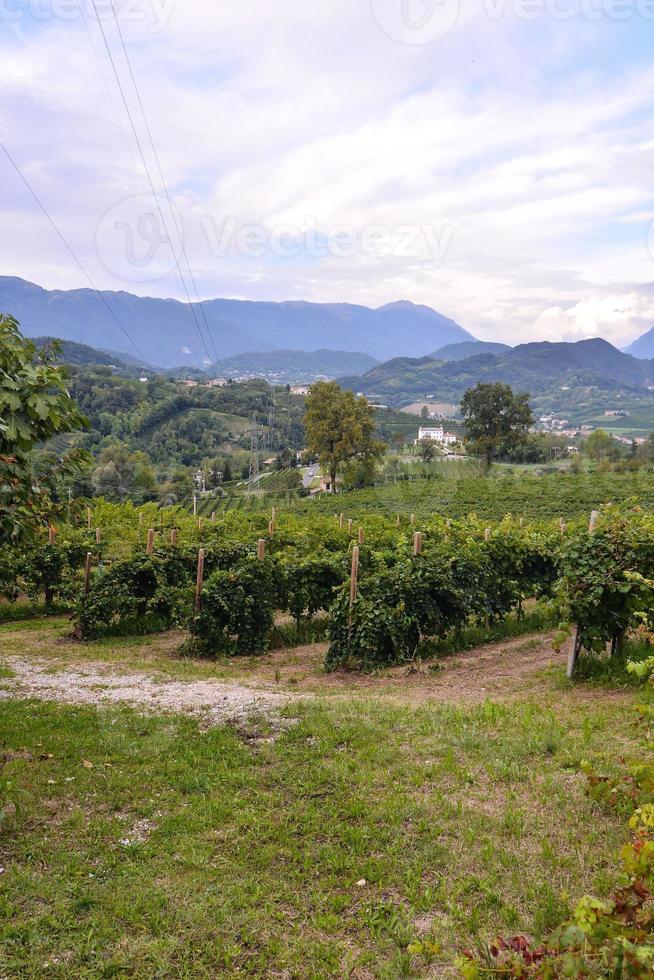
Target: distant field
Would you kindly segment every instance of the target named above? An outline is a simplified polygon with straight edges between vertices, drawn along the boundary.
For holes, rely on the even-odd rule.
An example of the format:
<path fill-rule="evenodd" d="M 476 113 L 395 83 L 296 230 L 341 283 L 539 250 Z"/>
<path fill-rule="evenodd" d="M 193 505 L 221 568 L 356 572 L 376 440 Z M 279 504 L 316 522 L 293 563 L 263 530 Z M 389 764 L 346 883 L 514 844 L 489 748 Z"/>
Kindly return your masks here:
<path fill-rule="evenodd" d="M 410 414 L 420 415 L 424 406 L 428 411 L 437 413 L 445 417 L 451 417 L 455 415 L 458 406 L 451 403 L 447 403 L 424 401 L 418 401 L 406 406 L 401 410 Z"/>
<path fill-rule="evenodd" d="M 464 478 L 456 480 L 443 478 L 405 482 L 342 494 L 335 498 L 323 497 L 317 500 L 296 500 L 293 506 L 298 509 L 332 513 L 340 509 L 350 516 L 368 513 L 391 515 L 397 513 L 415 513 L 417 517 L 425 517 L 436 512 L 459 520 L 472 513 L 489 520 L 499 520 L 507 514 L 543 519 L 560 517 L 572 518 L 610 502 L 619 502 L 634 498 L 644 507 L 654 507 L 654 474 L 641 472 L 633 474 L 552 474 L 540 477 L 528 475 Z"/>
<path fill-rule="evenodd" d="M 198 502 L 198 514 L 207 517 L 214 511 L 217 515 L 233 510 L 266 510 L 274 506 L 279 510 L 318 513 L 343 512 L 352 517 L 372 513 L 389 515 L 414 513 L 419 519 L 437 513 L 458 520 L 472 513 L 487 520 L 500 520 L 507 514 L 536 519 L 562 518 L 570 519 L 609 503 L 632 499 L 648 509 L 654 507 L 654 472 L 586 474 L 555 473 L 537 476 L 522 470 L 497 469 L 491 477 L 468 475 L 470 463 L 453 460 L 434 463 L 431 478 L 391 481 L 377 487 L 340 493 L 334 497 L 326 494 L 311 500 L 297 490 L 282 490 L 272 493 L 227 496 L 221 499 L 205 498 Z M 434 474 L 438 467 L 442 473 Z"/>

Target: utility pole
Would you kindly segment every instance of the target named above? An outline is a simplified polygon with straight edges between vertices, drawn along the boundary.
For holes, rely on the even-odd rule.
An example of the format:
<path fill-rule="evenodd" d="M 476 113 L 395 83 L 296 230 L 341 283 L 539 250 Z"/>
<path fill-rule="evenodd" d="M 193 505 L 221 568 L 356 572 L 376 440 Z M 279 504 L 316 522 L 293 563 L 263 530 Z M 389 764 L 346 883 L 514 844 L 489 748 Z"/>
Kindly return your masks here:
<path fill-rule="evenodd" d="M 197 493 L 194 489 L 193 496 L 193 516 L 196 517 L 197 515 Z"/>

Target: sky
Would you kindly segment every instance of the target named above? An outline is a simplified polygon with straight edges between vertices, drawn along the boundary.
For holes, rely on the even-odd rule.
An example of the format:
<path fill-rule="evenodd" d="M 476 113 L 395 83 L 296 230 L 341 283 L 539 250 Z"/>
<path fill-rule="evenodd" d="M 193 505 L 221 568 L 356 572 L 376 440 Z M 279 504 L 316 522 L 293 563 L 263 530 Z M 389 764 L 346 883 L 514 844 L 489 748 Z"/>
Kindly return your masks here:
<path fill-rule="evenodd" d="M 0 138 L 97 287 L 174 298 L 217 297 L 359 303 L 375 307 L 400 299 L 431 305 L 480 338 L 515 344 L 532 340 L 576 340 L 599 335 L 623 347 L 654 325 L 654 0 L 310 0 L 112 0 L 129 58 L 127 63 L 109 0 L 0 0 Z M 4 154 L 0 150 L 0 274 L 19 276 L 51 289 L 86 286 L 89 282 L 49 224 Z M 112 58 L 143 154 L 139 150 L 108 52 Z"/>

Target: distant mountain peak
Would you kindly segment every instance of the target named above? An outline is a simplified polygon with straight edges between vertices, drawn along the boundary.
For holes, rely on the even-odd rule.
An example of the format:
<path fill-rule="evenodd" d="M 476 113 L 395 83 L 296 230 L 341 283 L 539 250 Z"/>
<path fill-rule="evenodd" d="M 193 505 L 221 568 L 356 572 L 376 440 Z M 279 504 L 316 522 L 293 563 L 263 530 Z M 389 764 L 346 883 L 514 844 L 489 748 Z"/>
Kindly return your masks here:
<path fill-rule="evenodd" d="M 654 357 L 654 326 L 645 332 L 630 345 L 624 349 L 624 353 L 628 354 L 641 359 L 649 359 Z"/>
<path fill-rule="evenodd" d="M 377 312 L 402 311 L 406 311 L 417 312 L 425 315 L 437 317 L 444 317 L 431 307 L 423 304 L 416 304 L 408 300 L 399 300 L 377 308 Z"/>

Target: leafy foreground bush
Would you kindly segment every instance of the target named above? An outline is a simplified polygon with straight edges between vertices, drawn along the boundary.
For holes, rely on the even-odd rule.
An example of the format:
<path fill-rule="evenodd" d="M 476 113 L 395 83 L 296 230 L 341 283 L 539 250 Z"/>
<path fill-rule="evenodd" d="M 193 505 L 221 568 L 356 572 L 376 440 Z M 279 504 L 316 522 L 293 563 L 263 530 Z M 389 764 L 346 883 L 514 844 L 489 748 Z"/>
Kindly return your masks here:
<path fill-rule="evenodd" d="M 519 548 L 501 542 L 468 540 L 452 544 L 444 543 L 425 553 L 373 575 L 366 576 L 360 587 L 357 600 L 350 610 L 348 589 L 343 589 L 330 611 L 330 645 L 325 664 L 327 671 L 339 668 L 370 669 L 406 662 L 414 657 L 421 641 L 426 638 L 444 638 L 462 630 L 473 619 L 489 622 L 501 620 L 527 596 L 546 593 L 554 581 L 555 567 L 544 550 L 540 562 L 534 553 L 541 549 L 541 541 L 535 541 L 530 552 L 526 544 Z M 498 560 L 498 548 L 502 553 L 502 560 Z"/>
<path fill-rule="evenodd" d="M 269 645 L 274 623 L 275 610 L 279 600 L 280 577 L 275 562 L 269 558 L 261 562 L 251 555 L 232 569 L 215 571 L 206 581 L 202 594 L 202 608 L 189 622 L 191 640 L 184 646 L 184 652 L 206 656 L 256 654 L 264 653 Z"/>
<path fill-rule="evenodd" d="M 654 517 L 637 509 L 608 508 L 601 515 L 592 534 L 577 532 L 565 543 L 560 557 L 561 579 L 557 588 L 558 604 L 564 626 L 560 640 L 568 639 L 570 625 L 578 626 L 580 645 L 589 652 L 603 653 L 608 642 L 612 643 L 614 652 L 620 652 L 627 630 L 640 625 L 652 628 L 654 621 Z"/>
<path fill-rule="evenodd" d="M 630 840 L 621 851 L 623 882 L 607 902 L 589 895 L 581 898 L 570 921 L 566 922 L 545 943 L 535 946 L 524 936 L 496 939 L 479 957 L 467 952 L 456 963 L 466 980 L 495 976 L 549 980 L 566 977 L 651 978 L 654 973 L 654 908 L 652 904 L 654 885 L 654 763 L 650 760 L 633 763 L 617 777 L 599 776 L 588 763 L 581 764 L 588 780 L 588 793 L 596 801 L 613 806 L 622 814 L 629 815 Z M 648 727 L 648 740 L 654 733 L 654 710 L 649 706 L 639 706 L 638 711 Z M 641 677 L 651 677 L 654 667 L 654 657 L 651 662 L 638 664 L 635 670 Z"/>
<path fill-rule="evenodd" d="M 190 588 L 190 570 L 183 557 L 171 552 L 166 556 L 141 556 L 117 563 L 104 573 L 99 573 L 94 580 L 88 596 L 80 602 L 76 616 L 75 634 L 82 640 L 114 635 L 138 635 L 166 629 L 182 622 L 190 615 L 192 592 Z"/>

